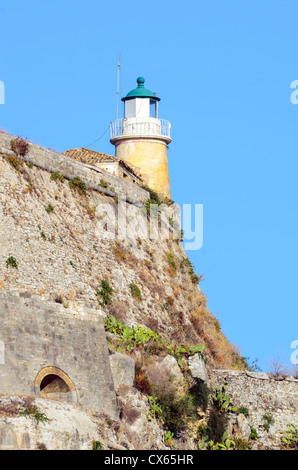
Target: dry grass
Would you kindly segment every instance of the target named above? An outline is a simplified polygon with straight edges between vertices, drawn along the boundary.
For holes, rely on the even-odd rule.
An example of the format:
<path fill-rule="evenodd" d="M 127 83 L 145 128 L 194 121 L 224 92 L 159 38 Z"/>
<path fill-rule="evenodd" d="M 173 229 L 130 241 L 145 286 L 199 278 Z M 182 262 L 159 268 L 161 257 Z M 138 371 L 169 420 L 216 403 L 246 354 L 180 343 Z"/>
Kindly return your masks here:
<path fill-rule="evenodd" d="M 123 419 L 130 425 L 134 424 L 135 421 L 141 416 L 141 412 L 135 408 L 129 405 L 125 405 L 127 406 L 123 406 L 120 410 L 121 418 Z"/>
<path fill-rule="evenodd" d="M 15 417 L 20 415 L 20 411 L 25 408 L 29 408 L 31 407 L 33 402 L 34 402 L 34 397 L 28 396 L 24 396 L 17 400 L 17 402 L 11 401 L 9 403 L 5 403 L 4 399 L 3 402 L 0 396 L 0 416 L 7 417 Z"/>
<path fill-rule="evenodd" d="M 92 207 L 88 205 L 85 205 L 84 207 L 91 220 L 94 220 L 95 219 L 96 207 L 97 206 L 92 206 Z"/>
<path fill-rule="evenodd" d="M 146 266 L 144 266 L 142 267 L 136 271 L 136 274 L 141 281 L 146 285 L 153 281 L 154 278 L 153 277 L 149 271 Z"/>
<path fill-rule="evenodd" d="M 230 343 L 222 332 L 220 326 L 218 319 L 213 316 L 211 312 L 207 308 L 203 303 L 198 310 L 192 313 L 190 319 L 196 333 L 206 347 L 204 353 L 215 367 L 219 368 L 234 369 L 243 369 L 243 364 L 241 360 L 241 355 L 236 346 Z"/>
<path fill-rule="evenodd" d="M 7 404 L 1 404 L 0 402 L 0 416 L 3 417 L 11 417 L 18 416 L 19 414 L 19 410 L 17 405 L 13 403 Z"/>
<path fill-rule="evenodd" d="M 129 247 L 125 246 L 125 244 L 119 241 L 117 241 L 112 248 L 113 253 L 115 258 L 119 262 L 125 263 L 126 266 L 136 269 L 138 267 L 139 263 L 139 259 L 134 255 Z"/>
<path fill-rule="evenodd" d="M 109 314 L 113 316 L 118 320 L 121 320 L 124 324 L 127 319 L 128 314 L 130 310 L 130 306 L 127 300 L 116 300 L 118 299 L 114 300 L 113 301 L 112 305 L 109 306 Z"/>
<path fill-rule="evenodd" d="M 152 391 L 152 387 L 150 382 L 145 371 L 143 363 L 138 360 L 136 361 L 135 378 L 135 386 L 140 392 L 145 394 L 147 395 L 151 395 Z"/>
<path fill-rule="evenodd" d="M 23 167 L 24 161 L 18 157 L 14 155 L 8 155 L 7 154 L 6 159 L 11 166 L 16 170 L 18 171 Z"/>
<path fill-rule="evenodd" d="M 150 291 L 151 295 L 153 296 L 157 293 L 160 299 L 164 299 L 166 297 L 164 289 L 164 287 L 159 281 L 159 283 L 155 281 L 150 281 L 146 286 Z"/>
<path fill-rule="evenodd" d="M 154 332 L 159 333 L 160 326 L 159 323 L 158 319 L 151 317 L 150 317 L 144 320 L 144 322 L 145 326 L 149 329 L 153 330 Z"/>

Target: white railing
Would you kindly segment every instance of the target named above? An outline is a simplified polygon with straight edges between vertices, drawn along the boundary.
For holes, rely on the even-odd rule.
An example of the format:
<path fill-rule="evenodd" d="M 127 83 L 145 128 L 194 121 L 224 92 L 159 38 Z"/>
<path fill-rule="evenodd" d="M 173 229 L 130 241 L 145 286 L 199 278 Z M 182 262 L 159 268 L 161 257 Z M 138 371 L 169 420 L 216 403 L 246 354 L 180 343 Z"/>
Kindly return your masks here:
<path fill-rule="evenodd" d="M 170 129 L 171 125 L 170 122 L 164 119 L 150 119 L 146 120 L 145 117 L 143 120 L 132 118 L 122 118 L 111 122 L 110 127 L 110 135 L 111 139 L 123 136 L 135 135 L 154 136 L 164 136 L 170 138 Z"/>

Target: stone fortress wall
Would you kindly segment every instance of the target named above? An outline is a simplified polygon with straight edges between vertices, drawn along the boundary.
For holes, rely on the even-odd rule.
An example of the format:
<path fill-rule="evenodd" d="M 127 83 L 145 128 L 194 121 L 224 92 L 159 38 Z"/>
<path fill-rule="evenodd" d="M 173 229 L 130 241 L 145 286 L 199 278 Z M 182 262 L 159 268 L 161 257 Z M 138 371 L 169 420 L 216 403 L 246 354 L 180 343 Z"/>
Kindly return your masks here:
<path fill-rule="evenodd" d="M 67 309 L 62 305 L 43 296 L 0 290 L 0 316 L 1 320 L 0 339 L 1 348 L 0 367 L 0 393 L 10 395 L 23 395 L 61 399 L 91 412 L 101 412 L 113 419 L 119 419 L 111 363 L 113 367 L 114 375 L 118 377 L 119 371 L 109 356 L 102 316 L 100 310 L 89 308 L 81 302 Z M 49 149 L 30 143 L 28 154 L 23 159 L 46 171 L 59 172 L 68 180 L 78 176 L 92 189 L 109 196 L 125 197 L 127 203 L 138 205 L 150 198 L 148 192 L 134 184 L 100 169 L 72 159 Z M 16 137 L 0 132 L 0 153 L 15 155 L 11 150 L 11 140 Z M 48 377 L 57 377 L 56 384 L 47 395 L 44 391 L 51 385 L 43 387 Z M 109 184 L 108 189 L 99 185 L 102 179 Z"/>
<path fill-rule="evenodd" d="M 298 379 L 291 376 L 277 376 L 267 373 L 248 371 L 226 370 L 212 370 L 210 383 L 213 391 L 217 387 L 221 387 L 226 383 L 226 393 L 230 398 L 230 403 L 239 408 L 244 408 L 248 413 L 247 418 L 242 414 L 231 416 L 230 426 L 236 430 L 242 438 L 249 439 L 252 428 L 256 430 L 260 439 L 257 441 L 272 448 L 279 445 L 281 439 L 285 434 L 288 425 L 292 425 L 297 426 L 298 420 Z M 265 415 L 272 417 L 273 420 L 268 433 L 264 426 L 266 423 Z"/>
<path fill-rule="evenodd" d="M 149 198 L 149 193 L 145 190 L 135 184 L 116 176 L 94 166 L 89 165 L 70 158 L 52 150 L 44 148 L 38 145 L 30 143 L 28 155 L 22 158 L 38 167 L 51 172 L 61 172 L 68 180 L 78 176 L 85 181 L 88 187 L 111 196 L 115 195 L 125 197 L 127 202 L 139 204 L 145 201 Z M 0 132 L 0 153 L 7 154 L 14 154 L 11 150 L 11 140 L 16 137 Z M 104 188 L 98 185 L 103 178 L 109 185 L 109 188 Z"/>
<path fill-rule="evenodd" d="M 102 312 L 82 304 L 67 308 L 52 300 L 24 292 L 10 292 L 1 288 L 0 293 L 0 344 L 5 348 L 0 350 L 0 395 L 26 395 L 62 399 L 91 412 L 102 412 L 114 419 L 118 419 L 118 413 L 115 389 L 128 378 L 123 373 L 128 362 L 133 360 L 126 357 L 109 356 L 102 316 Z M 276 423 L 272 427 L 270 437 L 278 440 L 278 433 L 285 430 L 287 424 L 298 424 L 298 399 L 297 388 L 298 380 L 292 377 L 279 380 L 268 374 L 238 371 L 212 371 L 211 386 L 221 385 L 226 381 L 228 385 L 227 391 L 236 407 L 246 407 L 251 415 L 243 422 L 237 421 L 234 426 L 242 427 L 242 435 L 248 434 L 253 426 L 268 440 L 268 437 L 262 426 L 262 418 L 265 413 L 271 413 Z M 128 202 L 138 204 L 148 199 L 148 193 L 136 185 L 101 170 L 76 161 L 55 152 L 31 144 L 26 160 L 47 171 L 60 171 L 66 178 L 81 177 L 91 188 L 108 195 L 118 195 L 126 197 Z M 0 153 L 9 154 L 12 136 L 0 132 Z M 98 186 L 102 178 L 106 180 L 115 191 Z M 128 383 L 133 384 L 133 366 L 130 365 L 130 376 Z M 56 377 L 56 381 L 51 382 L 52 377 Z"/>
<path fill-rule="evenodd" d="M 42 390 L 46 378 L 56 378 L 56 388 L 50 388 L 48 397 L 60 398 L 71 403 L 79 405 L 84 409 L 95 412 L 102 412 L 116 420 L 118 416 L 116 398 L 102 316 L 99 311 L 81 307 L 80 311 L 62 305 L 53 301 L 46 300 L 39 296 L 34 296 L 24 293 L 18 294 L 0 290 L 0 317 L 1 321 L 0 338 L 3 347 L 0 368 L 0 393 L 14 395 L 44 396 Z"/>

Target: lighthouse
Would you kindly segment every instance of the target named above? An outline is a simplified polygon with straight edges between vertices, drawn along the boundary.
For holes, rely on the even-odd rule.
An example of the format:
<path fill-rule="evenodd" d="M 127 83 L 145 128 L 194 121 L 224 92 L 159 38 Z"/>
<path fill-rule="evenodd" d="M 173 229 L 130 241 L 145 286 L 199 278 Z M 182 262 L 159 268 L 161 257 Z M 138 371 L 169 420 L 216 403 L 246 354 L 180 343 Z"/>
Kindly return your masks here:
<path fill-rule="evenodd" d="M 167 157 L 167 147 L 171 141 L 170 132 L 170 122 L 164 119 L 159 119 L 158 114 L 158 106 L 160 99 L 152 92 L 144 87 L 145 79 L 138 76 L 137 81 L 138 86 L 121 99 L 124 103 L 124 118 L 117 119 L 111 123 L 110 128 L 111 134 L 110 141 L 115 147 L 115 156 L 120 158 L 125 161 L 136 171 L 141 175 L 143 180 L 146 185 L 157 192 L 165 198 L 171 199 Z"/>

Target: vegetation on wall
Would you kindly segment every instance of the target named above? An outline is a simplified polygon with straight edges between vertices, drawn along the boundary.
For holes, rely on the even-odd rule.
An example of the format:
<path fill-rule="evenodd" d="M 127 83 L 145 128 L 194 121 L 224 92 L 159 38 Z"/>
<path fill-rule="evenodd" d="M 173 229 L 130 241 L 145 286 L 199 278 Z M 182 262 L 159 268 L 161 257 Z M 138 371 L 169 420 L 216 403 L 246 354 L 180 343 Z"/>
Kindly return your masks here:
<path fill-rule="evenodd" d="M 7 268 L 11 267 L 12 268 L 18 269 L 18 264 L 16 258 L 13 256 L 11 255 L 7 258 L 6 263 Z"/>
<path fill-rule="evenodd" d="M 11 146 L 11 150 L 17 155 L 26 156 L 29 150 L 29 142 L 24 139 L 20 137 L 18 137 L 16 138 L 11 140 L 10 144 Z"/>
<path fill-rule="evenodd" d="M 145 185 L 141 185 L 141 188 L 145 190 L 149 193 L 149 199 L 153 205 L 154 204 L 160 205 L 162 202 L 160 195 L 154 190 L 151 188 Z"/>
<path fill-rule="evenodd" d="M 298 450 L 298 426 L 296 426 L 291 423 L 287 425 L 287 429 L 284 436 L 281 439 L 282 445 L 284 448 L 294 450 Z"/>
<path fill-rule="evenodd" d="M 86 195 L 87 191 L 87 186 L 85 182 L 78 176 L 77 176 L 70 180 L 69 183 L 70 188 L 77 192 L 78 192 L 79 195 L 84 196 Z"/>
<path fill-rule="evenodd" d="M 8 155 L 7 154 L 6 159 L 9 163 L 15 170 L 19 171 L 23 165 L 24 162 L 19 157 L 12 155 Z"/>
<path fill-rule="evenodd" d="M 199 282 L 203 280 L 203 274 L 199 276 L 195 273 L 194 267 L 192 263 L 189 259 L 188 257 L 183 257 L 181 264 L 182 266 L 186 266 L 188 270 L 188 273 L 193 284 L 199 284 Z"/>
<path fill-rule="evenodd" d="M 62 182 L 66 179 L 65 178 L 61 172 L 57 171 L 51 174 L 50 179 L 54 181 L 58 181 Z"/>
<path fill-rule="evenodd" d="M 34 405 L 33 405 L 26 408 L 20 412 L 21 415 L 25 417 L 31 417 L 35 419 L 37 423 L 45 423 L 51 420 L 46 416 L 46 414 L 45 413 L 40 411 L 38 407 Z"/>
<path fill-rule="evenodd" d="M 195 354 L 199 354 L 203 361 L 207 361 L 203 354 L 205 346 L 201 345 L 188 347 L 184 345 L 173 345 L 171 344 L 159 334 L 148 328 L 136 326 L 125 326 L 121 321 L 110 315 L 107 315 L 104 320 L 104 323 L 106 331 L 113 334 L 115 343 L 119 352 L 124 348 L 128 351 L 136 349 L 140 347 L 144 348 L 145 346 L 149 351 L 151 346 L 156 345 L 158 346 L 160 351 L 162 350 L 166 353 L 175 357 L 178 361 L 179 366 L 183 368 L 183 358 L 187 358 Z"/>
<path fill-rule="evenodd" d="M 109 285 L 108 281 L 104 279 L 105 280 L 102 280 L 99 289 L 98 287 L 95 294 L 98 300 L 99 305 L 103 307 L 112 304 L 112 300 L 111 296 L 113 292 L 113 288 Z"/>
<path fill-rule="evenodd" d="M 243 407 L 236 408 L 227 393 L 227 383 L 211 392 L 200 380 L 191 379 L 186 359 L 196 353 L 207 363 L 207 356 L 212 367 L 257 370 L 255 363 L 251 365 L 225 337 L 221 330 L 220 321 L 208 310 L 207 299 L 197 285 L 203 280 L 178 244 L 169 241 L 161 244 L 139 240 L 133 248 L 123 241 L 114 241 L 106 244 L 92 237 L 93 221 L 97 217 L 90 189 L 88 201 L 76 195 L 86 195 L 86 184 L 79 178 L 74 178 L 70 183 L 72 195 L 62 183 L 65 177 L 60 172 L 48 173 L 48 178 L 38 177 L 38 170 L 35 166 L 32 173 L 41 184 L 48 183 L 31 196 L 22 184 L 27 165 L 17 154 L 0 157 L 19 172 L 19 185 L 15 194 L 25 206 L 7 204 L 6 212 L 16 222 L 15 229 L 25 228 L 27 197 L 31 207 L 38 203 L 40 222 L 36 238 L 39 244 L 34 246 L 33 237 L 31 249 L 40 248 L 40 259 L 45 251 L 57 265 L 62 266 L 66 275 L 71 271 L 66 290 L 55 300 L 66 307 L 70 296 L 70 283 L 77 282 L 79 286 L 76 293 L 80 301 L 90 294 L 88 301 L 98 303 L 107 313 L 104 321 L 111 349 L 124 352 L 137 359 L 135 384 L 137 389 L 147 395 L 150 408 L 147 419 L 157 419 L 163 427 L 165 443 L 171 447 L 175 445 L 174 440 L 186 431 L 193 432 L 199 449 L 218 450 L 250 448 L 259 437 L 257 433 L 269 434 L 275 419 L 268 413 L 264 414 L 257 429 L 252 428 L 250 438 L 246 440 L 239 438 L 231 439 L 227 432 L 228 418 L 239 413 L 249 417 L 249 410 Z M 184 377 L 182 385 L 177 383 L 172 374 L 165 371 L 151 373 L 153 359 L 161 359 L 167 355 L 174 356 Z M 14 256 L 5 254 L 2 265 L 5 277 L 12 283 L 14 278 L 21 278 L 26 262 L 12 246 L 11 251 L 20 259 L 20 270 Z M 298 448 L 297 438 L 298 428 L 292 424 L 280 440 L 285 448 Z M 159 207 L 162 199 L 151 191 L 147 206 L 153 203 Z M 211 409 L 207 422 L 202 422 L 202 413 L 206 411 L 208 405 Z M 47 289 L 38 285 L 39 279 L 35 280 L 37 293 Z M 41 280 L 45 278 L 43 270 L 44 262 L 40 261 Z M 119 269 L 120 282 L 116 279 L 115 271 Z M 102 261 L 104 252 L 107 260 L 107 267 Z M 128 320 L 136 322 L 134 326 L 127 326 Z M 59 216 L 62 225 L 54 224 Z M 169 219 L 170 226 L 174 227 L 174 219 Z M 55 199 L 55 209 L 49 202 Z M 22 208 L 21 218 L 17 212 Z M 107 187 L 104 181 L 101 186 Z M 94 446 L 100 448 L 100 443 Z"/>
<path fill-rule="evenodd" d="M 158 334 L 152 330 L 136 326 L 128 327 L 108 314 L 104 321 L 106 331 L 113 334 L 108 336 L 108 340 L 119 352 L 124 350 L 128 353 L 132 353 L 137 350 L 141 351 L 142 355 L 137 354 L 138 359 L 136 365 L 135 386 L 143 393 L 147 395 L 150 408 L 148 415 L 148 420 L 157 419 L 163 428 L 170 446 L 174 446 L 173 438 L 179 438 L 187 429 L 188 433 L 192 429 L 196 436 L 198 449 L 205 450 L 228 450 L 232 449 L 239 450 L 250 448 L 251 443 L 240 438 L 234 440 L 229 437 L 227 429 L 229 415 L 237 413 L 249 416 L 247 408 L 234 406 L 227 392 L 227 383 L 215 388 L 212 394 L 208 387 L 201 380 L 192 378 L 189 372 L 186 359 L 194 354 L 198 354 L 205 361 L 203 354 L 204 346 L 200 345 L 188 349 L 184 346 L 171 345 Z M 172 355 L 177 361 L 182 373 L 183 383 L 178 384 L 168 370 L 155 368 L 153 358 L 164 357 L 163 355 Z M 202 424 L 200 417 L 200 412 L 206 413 L 208 405 L 210 409 L 208 423 Z"/>
<path fill-rule="evenodd" d="M 143 297 L 140 289 L 135 283 L 130 283 L 129 286 L 131 291 L 131 295 L 138 300 L 141 301 Z"/>

